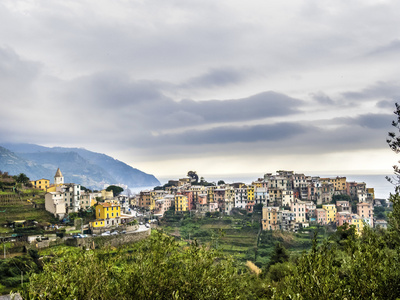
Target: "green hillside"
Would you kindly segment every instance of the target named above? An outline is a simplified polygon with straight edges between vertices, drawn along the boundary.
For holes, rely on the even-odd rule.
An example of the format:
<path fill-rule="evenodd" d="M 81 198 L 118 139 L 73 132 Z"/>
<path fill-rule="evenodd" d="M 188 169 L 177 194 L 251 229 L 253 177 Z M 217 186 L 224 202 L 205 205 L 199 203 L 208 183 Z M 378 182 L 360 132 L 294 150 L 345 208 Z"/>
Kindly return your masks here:
<path fill-rule="evenodd" d="M 0 234 L 14 233 L 14 229 L 9 227 L 13 222 L 22 220 L 29 221 L 35 221 L 38 223 L 53 223 L 57 221 L 51 213 L 47 212 L 44 208 L 44 198 L 45 192 L 41 190 L 33 189 L 17 182 L 13 176 L 0 172 Z"/>

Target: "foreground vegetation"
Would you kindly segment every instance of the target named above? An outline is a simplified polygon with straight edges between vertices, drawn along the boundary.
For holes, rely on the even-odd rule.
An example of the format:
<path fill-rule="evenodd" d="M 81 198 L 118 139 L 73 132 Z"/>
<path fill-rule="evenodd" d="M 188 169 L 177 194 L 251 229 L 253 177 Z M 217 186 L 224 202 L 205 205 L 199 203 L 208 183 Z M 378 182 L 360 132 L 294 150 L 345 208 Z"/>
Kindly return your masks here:
<path fill-rule="evenodd" d="M 395 206 L 389 222 L 394 225 L 387 231 L 375 231 L 367 228 L 361 237 L 357 237 L 354 228 L 342 227 L 319 246 L 315 238 L 310 251 L 294 258 L 285 250 L 281 243 L 277 243 L 270 256 L 270 261 L 259 275 L 228 255 L 223 254 L 212 246 L 200 246 L 194 242 L 187 246 L 182 247 L 178 241 L 160 231 L 154 231 L 150 238 L 139 243 L 117 249 L 108 249 L 89 251 L 63 247 L 45 250 L 41 255 L 43 259 L 36 259 L 38 266 L 33 268 L 29 278 L 30 282 L 21 291 L 24 299 L 191 299 L 281 299 L 397 299 L 400 295 L 400 207 L 400 196 L 397 194 L 391 198 Z"/>
<path fill-rule="evenodd" d="M 273 251 L 276 244 L 279 243 L 284 246 L 292 257 L 300 256 L 303 251 L 311 250 L 315 232 L 318 243 L 322 243 L 322 241 L 330 235 L 329 229 L 322 226 L 314 226 L 298 232 L 266 231 L 261 231 L 261 212 L 255 211 L 252 215 L 244 211 L 235 210 L 231 216 L 223 215 L 216 213 L 209 214 L 204 217 L 199 217 L 188 213 L 180 214 L 176 214 L 172 211 L 168 211 L 160 223 L 160 227 L 167 233 L 173 236 L 179 241 L 183 241 L 188 242 L 196 240 L 200 245 L 209 245 L 220 250 L 227 255 L 232 255 L 238 261 L 244 263 L 251 260 L 257 267 L 262 268 L 268 264 Z"/>

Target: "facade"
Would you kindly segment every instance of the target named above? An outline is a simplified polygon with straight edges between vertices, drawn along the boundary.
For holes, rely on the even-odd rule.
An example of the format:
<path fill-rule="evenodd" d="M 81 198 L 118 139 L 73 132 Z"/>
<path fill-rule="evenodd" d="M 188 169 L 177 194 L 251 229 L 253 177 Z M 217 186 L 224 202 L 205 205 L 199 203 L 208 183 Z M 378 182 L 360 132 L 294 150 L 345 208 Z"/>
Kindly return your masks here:
<path fill-rule="evenodd" d="M 374 227 L 373 220 L 373 209 L 372 204 L 371 204 L 363 202 L 361 203 L 357 203 L 357 215 L 359 215 L 366 224 L 367 224 L 372 228 Z"/>
<path fill-rule="evenodd" d="M 325 209 L 316 209 L 315 211 L 316 219 L 317 223 L 321 225 L 326 225 L 327 223 L 327 213 Z"/>
<path fill-rule="evenodd" d="M 35 188 L 40 189 L 46 191 L 48 190 L 46 189 L 50 187 L 50 180 L 42 178 L 42 179 L 31 181 L 32 186 Z"/>
<path fill-rule="evenodd" d="M 306 203 L 297 199 L 294 200 L 296 201 L 291 202 L 290 207 L 292 212 L 294 213 L 296 223 L 297 222 L 302 222 L 302 223 L 306 221 Z"/>
<path fill-rule="evenodd" d="M 102 203 L 97 205 L 96 204 L 95 211 L 96 217 L 96 221 L 92 222 L 91 222 L 90 226 L 93 227 L 106 227 L 115 226 L 119 224 L 120 224 L 121 213 L 120 206 L 118 205 L 107 203 Z"/>
<path fill-rule="evenodd" d="M 80 202 L 80 209 L 86 210 L 93 206 L 97 203 L 96 199 L 96 195 L 95 193 L 83 192 L 81 193 Z"/>
<path fill-rule="evenodd" d="M 323 205 L 322 207 L 326 212 L 327 224 L 334 223 L 336 222 L 336 211 L 337 213 L 336 206 L 333 204 L 326 204 L 328 205 Z"/>
<path fill-rule="evenodd" d="M 145 191 L 141 191 L 140 193 L 138 206 L 142 208 L 151 210 L 154 208 L 155 204 L 155 202 L 153 207 L 152 202 L 150 191 L 145 190 L 147 191 Z"/>
<path fill-rule="evenodd" d="M 351 207 L 349 201 L 337 201 L 336 203 L 337 211 L 340 212 L 347 212 L 351 213 Z"/>
<path fill-rule="evenodd" d="M 64 195 L 65 204 L 68 213 L 73 212 L 78 212 L 78 211 L 80 207 L 80 200 L 81 194 L 80 185 L 79 185 L 71 183 L 69 184 L 65 184 L 61 186 L 56 187 L 56 191 L 61 191 Z"/>
<path fill-rule="evenodd" d="M 51 213 L 56 217 L 60 219 L 63 219 L 67 212 L 64 197 L 64 193 L 60 192 L 49 192 L 51 193 L 46 193 L 45 198 L 45 209 Z"/>
<path fill-rule="evenodd" d="M 263 206 L 267 206 L 269 202 L 269 197 L 268 188 L 266 187 L 260 187 L 256 186 L 254 192 L 254 196 L 255 204 L 263 204 Z"/>
<path fill-rule="evenodd" d="M 265 230 L 276 230 L 280 229 L 279 224 L 279 207 L 263 207 L 262 210 L 262 229 Z"/>
<path fill-rule="evenodd" d="M 235 191 L 235 206 L 236 208 L 245 209 L 248 201 L 247 194 L 247 186 L 243 186 L 239 188 L 236 188 Z"/>
<path fill-rule="evenodd" d="M 187 196 L 177 194 L 179 195 L 175 195 L 175 211 L 177 212 L 181 212 L 188 211 L 189 205 Z"/>

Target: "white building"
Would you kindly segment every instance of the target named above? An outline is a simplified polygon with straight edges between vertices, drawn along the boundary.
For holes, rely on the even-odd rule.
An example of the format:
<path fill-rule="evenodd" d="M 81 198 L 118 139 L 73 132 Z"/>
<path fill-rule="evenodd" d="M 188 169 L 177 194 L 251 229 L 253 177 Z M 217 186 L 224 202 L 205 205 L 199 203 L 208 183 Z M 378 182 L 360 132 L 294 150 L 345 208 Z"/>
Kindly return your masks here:
<path fill-rule="evenodd" d="M 246 209 L 246 205 L 248 204 L 248 199 L 247 188 L 248 187 L 244 186 L 243 187 L 235 189 L 235 208 Z"/>
<path fill-rule="evenodd" d="M 54 215 L 54 216 L 60 218 L 58 219 L 63 219 L 66 213 L 66 207 L 64 197 L 64 193 L 59 191 L 60 192 L 54 192 L 46 193 L 45 198 L 45 209 Z"/>

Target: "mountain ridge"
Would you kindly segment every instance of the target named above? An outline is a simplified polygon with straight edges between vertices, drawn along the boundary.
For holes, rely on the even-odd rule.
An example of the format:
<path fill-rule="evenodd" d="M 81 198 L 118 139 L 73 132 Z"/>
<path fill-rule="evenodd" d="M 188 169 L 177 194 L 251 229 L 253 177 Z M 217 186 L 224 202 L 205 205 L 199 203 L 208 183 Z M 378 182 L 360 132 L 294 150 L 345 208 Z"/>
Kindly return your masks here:
<path fill-rule="evenodd" d="M 102 189 L 105 185 L 118 184 L 122 184 L 132 188 L 161 185 L 154 175 L 143 172 L 105 154 L 91 151 L 81 148 L 53 147 L 48 147 L 32 144 L 22 144 L 2 143 L 0 146 L 0 170 L 8 172 L 13 175 L 24 173 L 32 180 L 43 178 L 52 180 L 58 167 L 60 168 L 65 178 L 65 182 L 69 182 L 78 183 L 88 188 L 97 189 Z"/>

